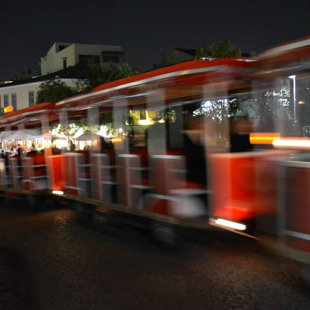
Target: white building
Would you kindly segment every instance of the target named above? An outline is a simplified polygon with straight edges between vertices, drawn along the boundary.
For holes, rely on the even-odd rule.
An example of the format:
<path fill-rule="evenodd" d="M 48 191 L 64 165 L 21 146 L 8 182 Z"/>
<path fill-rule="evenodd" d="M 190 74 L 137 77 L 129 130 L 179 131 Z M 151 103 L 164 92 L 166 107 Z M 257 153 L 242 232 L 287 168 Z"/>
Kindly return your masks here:
<path fill-rule="evenodd" d="M 59 71 L 68 67 L 77 65 L 78 64 L 96 63 L 113 62 L 122 62 L 124 55 L 124 49 L 120 46 L 110 45 L 90 44 L 86 44 L 63 42 L 55 42 L 44 57 L 41 57 L 41 75 L 44 75 Z"/>
<path fill-rule="evenodd" d="M 39 86 L 45 81 L 40 81 L 36 82 L 14 85 L 8 84 L 4 86 L 0 87 L 0 111 L 3 112 L 4 107 L 12 106 L 14 111 L 29 107 L 35 104 L 36 96 Z M 66 85 L 76 90 L 76 80 L 72 79 L 61 79 Z"/>

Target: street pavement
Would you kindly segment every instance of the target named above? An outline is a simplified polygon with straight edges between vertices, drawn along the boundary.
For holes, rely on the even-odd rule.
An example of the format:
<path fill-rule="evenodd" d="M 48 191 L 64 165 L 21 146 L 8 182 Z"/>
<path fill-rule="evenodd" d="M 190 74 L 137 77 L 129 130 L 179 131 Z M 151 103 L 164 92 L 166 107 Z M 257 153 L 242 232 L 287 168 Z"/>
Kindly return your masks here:
<path fill-rule="evenodd" d="M 183 232 L 176 246 L 169 247 L 153 241 L 150 234 L 132 227 L 115 222 L 111 223 L 101 216 L 97 215 L 91 223 L 80 223 L 73 210 L 54 208 L 44 211 L 27 210 L 22 206 L 11 205 L 0 206 L 0 309 L 158 309 L 310 309 L 310 289 L 305 283 L 302 276 L 307 266 L 293 260 L 277 255 L 254 240 L 224 231 L 214 231 L 188 234 Z"/>

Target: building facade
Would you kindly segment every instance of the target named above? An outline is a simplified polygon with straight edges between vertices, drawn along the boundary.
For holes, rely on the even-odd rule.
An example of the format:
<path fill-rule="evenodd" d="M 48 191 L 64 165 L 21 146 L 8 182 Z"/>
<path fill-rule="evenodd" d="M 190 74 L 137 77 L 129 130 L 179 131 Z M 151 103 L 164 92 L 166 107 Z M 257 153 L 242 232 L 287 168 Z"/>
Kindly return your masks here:
<path fill-rule="evenodd" d="M 55 42 L 44 57 L 41 57 L 41 75 L 45 75 L 53 73 L 67 68 L 67 67 L 92 63 L 96 64 L 108 62 L 115 62 L 119 63 L 124 61 L 124 49 L 120 46 L 112 45 L 90 44 L 86 44 L 63 42 Z"/>
<path fill-rule="evenodd" d="M 13 83 L 0 87 L 0 114 L 4 114 L 4 108 L 10 107 L 14 111 L 33 106 L 35 104 L 37 92 L 40 85 L 45 81 L 39 81 L 37 82 L 27 83 L 15 85 Z M 76 80 L 72 79 L 62 79 L 60 80 L 72 89 L 76 89 Z"/>

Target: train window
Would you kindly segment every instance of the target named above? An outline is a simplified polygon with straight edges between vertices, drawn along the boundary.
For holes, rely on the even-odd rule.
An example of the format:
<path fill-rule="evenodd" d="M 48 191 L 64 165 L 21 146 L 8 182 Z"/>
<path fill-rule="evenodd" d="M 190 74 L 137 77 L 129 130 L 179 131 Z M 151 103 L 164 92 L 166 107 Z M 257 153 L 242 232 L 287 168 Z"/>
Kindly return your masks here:
<path fill-rule="evenodd" d="M 28 99 L 29 107 L 33 106 L 35 104 L 35 100 L 34 91 L 29 91 L 28 94 Z"/>
<path fill-rule="evenodd" d="M 9 104 L 9 98 L 7 94 L 3 95 L 4 108 L 5 106 L 6 108 Z"/>
<path fill-rule="evenodd" d="M 17 110 L 17 98 L 15 93 L 14 93 L 12 94 L 11 95 L 11 100 L 14 112 L 15 111 Z"/>
<path fill-rule="evenodd" d="M 294 112 L 293 84 L 288 77 L 283 78 L 272 81 L 268 87 L 253 92 L 254 112 L 254 130 L 257 132 L 263 132 L 278 133 L 282 135 L 288 135 L 297 134 L 296 118 Z"/>

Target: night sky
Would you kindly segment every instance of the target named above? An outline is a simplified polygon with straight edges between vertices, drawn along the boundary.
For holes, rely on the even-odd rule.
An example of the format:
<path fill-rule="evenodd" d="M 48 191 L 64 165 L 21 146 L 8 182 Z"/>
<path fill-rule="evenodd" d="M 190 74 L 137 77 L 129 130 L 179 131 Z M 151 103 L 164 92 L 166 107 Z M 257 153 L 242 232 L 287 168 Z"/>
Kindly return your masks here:
<path fill-rule="evenodd" d="M 227 39 L 240 47 L 243 52 L 255 51 L 258 53 L 269 47 L 297 38 L 310 35 L 310 0 L 304 0 L 211 0 L 186 1 L 166 0 L 156 0 L 152 1 L 142 0 L 128 1 L 122 0 L 100 1 L 90 0 L 86 1 L 56 0 L 51 1 L 37 0 L 10 0 L 1 3 L 0 22 L 1 29 L 0 60 L 0 79 L 9 79 L 20 74 L 24 70 L 39 70 L 40 57 L 45 55 L 48 50 L 55 41 L 63 41 L 85 43 L 112 44 L 122 45 L 125 50 L 126 61 L 141 72 L 152 69 L 153 64 L 161 61 L 163 54 L 167 55 L 174 47 L 196 48 L 218 42 L 223 39 Z"/>

